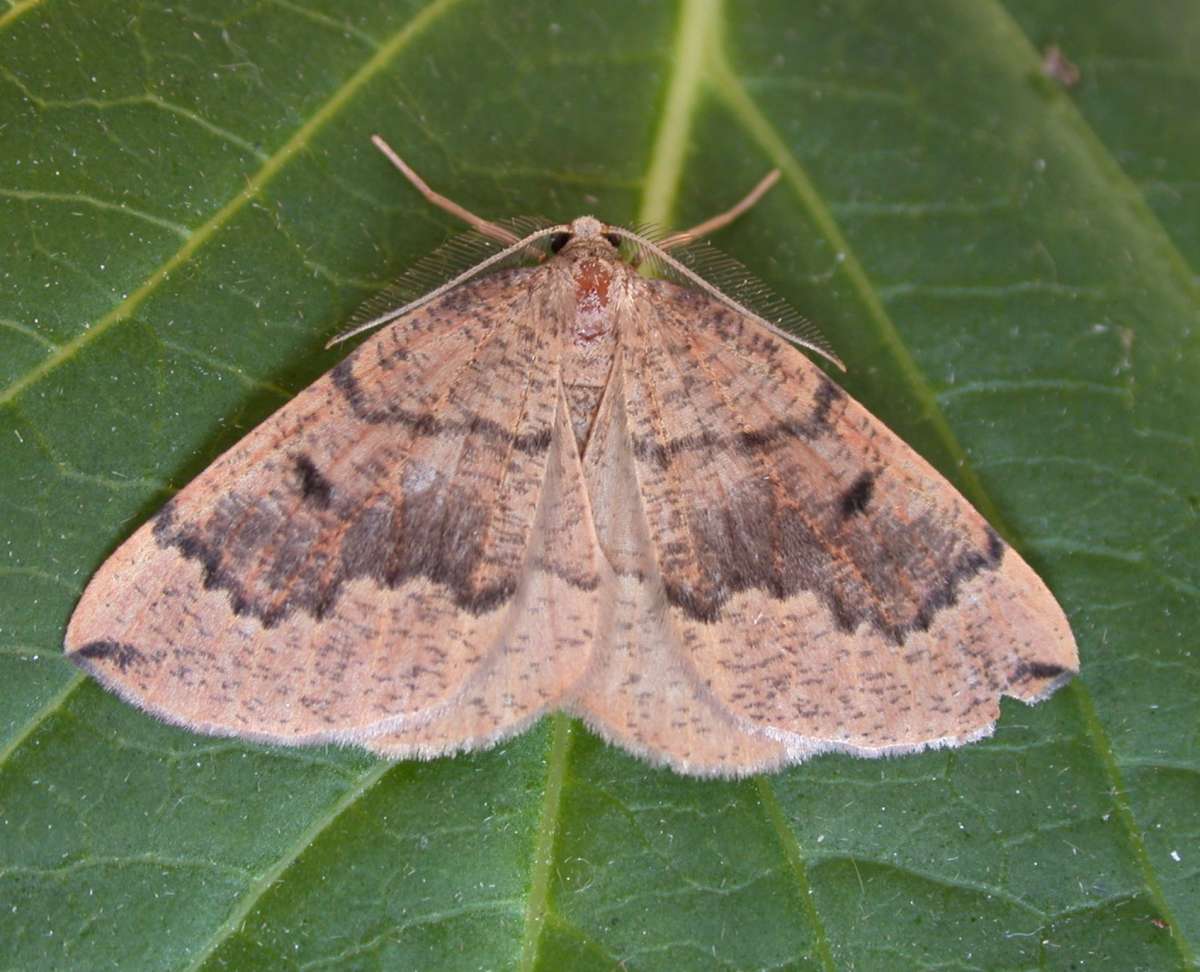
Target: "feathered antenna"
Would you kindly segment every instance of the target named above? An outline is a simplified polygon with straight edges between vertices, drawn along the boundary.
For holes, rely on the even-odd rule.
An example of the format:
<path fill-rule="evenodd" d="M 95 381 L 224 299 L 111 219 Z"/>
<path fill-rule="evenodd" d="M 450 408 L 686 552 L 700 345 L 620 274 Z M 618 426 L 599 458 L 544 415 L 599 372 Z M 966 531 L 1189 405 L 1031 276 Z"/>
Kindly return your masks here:
<path fill-rule="evenodd" d="M 512 264 L 544 261 L 549 238 L 558 233 L 570 233 L 570 226 L 539 219 L 488 221 L 433 190 L 379 135 L 372 135 L 372 142 L 430 203 L 472 226 L 472 231 L 455 237 L 412 266 L 397 282 L 365 302 L 352 317 L 349 327 L 327 343 L 326 348 L 402 316 L 485 271 Z M 778 168 L 766 174 L 745 197 L 729 209 L 682 232 L 666 233 L 651 225 L 632 228 L 609 227 L 614 234 L 629 244 L 628 258 L 636 265 L 649 265 L 652 271 L 676 282 L 702 289 L 735 311 L 753 318 L 777 337 L 810 349 L 846 370 L 817 328 L 738 262 L 710 246 L 701 238 L 722 229 L 754 205 L 781 178 Z"/>

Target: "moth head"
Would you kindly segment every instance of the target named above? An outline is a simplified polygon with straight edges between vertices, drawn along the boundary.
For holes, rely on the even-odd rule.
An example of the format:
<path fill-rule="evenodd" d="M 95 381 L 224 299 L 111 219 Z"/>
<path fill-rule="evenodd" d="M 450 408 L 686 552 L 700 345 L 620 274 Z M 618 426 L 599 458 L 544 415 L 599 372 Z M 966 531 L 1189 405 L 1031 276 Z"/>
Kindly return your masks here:
<path fill-rule="evenodd" d="M 556 254 L 571 244 L 585 242 L 593 243 L 600 242 L 610 247 L 615 251 L 620 249 L 620 237 L 610 231 L 610 227 L 591 216 L 577 217 L 564 229 L 550 236 L 550 251 Z"/>

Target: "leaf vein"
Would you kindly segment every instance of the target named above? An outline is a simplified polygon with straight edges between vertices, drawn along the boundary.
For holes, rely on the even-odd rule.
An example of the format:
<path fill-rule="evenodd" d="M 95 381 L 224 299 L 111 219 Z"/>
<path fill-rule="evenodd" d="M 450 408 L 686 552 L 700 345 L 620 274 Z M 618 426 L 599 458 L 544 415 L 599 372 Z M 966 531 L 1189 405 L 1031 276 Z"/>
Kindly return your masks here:
<path fill-rule="evenodd" d="M 191 234 L 184 244 L 115 307 L 45 360 L 16 379 L 0 392 L 0 405 L 15 400 L 86 349 L 109 330 L 130 318 L 136 309 L 201 248 L 211 240 L 249 203 L 254 200 L 290 161 L 307 148 L 315 135 L 330 122 L 357 93 L 407 47 L 408 43 L 462 0 L 435 0 L 413 18 L 338 88 L 248 180 L 245 187 Z"/>

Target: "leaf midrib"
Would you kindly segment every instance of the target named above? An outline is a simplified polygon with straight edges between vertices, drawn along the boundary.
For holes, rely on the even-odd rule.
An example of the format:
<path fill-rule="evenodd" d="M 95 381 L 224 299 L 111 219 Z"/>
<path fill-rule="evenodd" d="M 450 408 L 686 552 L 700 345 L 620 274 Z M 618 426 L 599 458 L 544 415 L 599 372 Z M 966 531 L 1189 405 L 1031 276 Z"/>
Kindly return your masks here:
<path fill-rule="evenodd" d="M 673 60 L 674 68 L 664 97 L 664 115 L 652 147 L 638 220 L 639 224 L 669 226 L 682 177 L 689 137 L 705 88 L 712 80 L 705 75 L 717 63 L 723 63 L 723 0 L 684 0 L 681 7 Z M 776 834 L 803 903 L 803 914 L 812 931 L 816 952 L 824 969 L 836 969 L 823 922 L 810 892 L 805 855 L 794 833 L 786 824 L 771 782 L 765 776 L 757 779 L 760 806 L 772 831 Z M 679 112 L 681 117 L 671 117 L 671 111 Z"/>
<path fill-rule="evenodd" d="M 537 966 L 545 923 L 549 912 L 550 886 L 560 827 L 564 787 L 570 761 L 572 729 L 569 717 L 560 712 L 551 716 L 550 747 L 547 763 L 546 781 L 533 848 L 528 899 L 526 903 L 525 925 L 521 947 L 519 965 L 520 972 L 532 972 Z"/>

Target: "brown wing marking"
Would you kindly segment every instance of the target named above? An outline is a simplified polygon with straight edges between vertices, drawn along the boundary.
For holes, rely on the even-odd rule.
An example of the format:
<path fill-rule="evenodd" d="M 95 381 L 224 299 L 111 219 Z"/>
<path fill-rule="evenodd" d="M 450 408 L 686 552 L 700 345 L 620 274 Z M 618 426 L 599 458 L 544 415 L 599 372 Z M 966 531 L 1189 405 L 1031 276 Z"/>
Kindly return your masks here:
<path fill-rule="evenodd" d="M 445 704 L 513 627 L 513 600 L 522 576 L 550 453 L 559 401 L 559 334 L 545 291 L 523 269 L 482 278 L 383 330 L 222 456 L 116 552 L 90 582 L 67 630 L 67 652 L 109 687 L 164 718 L 204 731 L 286 742 L 352 740 Z M 574 590 L 593 590 L 597 580 L 584 569 L 563 579 Z M 545 669 L 575 661 L 561 652 Z"/>
<path fill-rule="evenodd" d="M 730 775 L 779 765 L 787 758 L 785 745 L 746 729 L 714 698 L 688 658 L 683 630 L 671 613 L 646 519 L 657 511 L 645 509 L 626 413 L 623 354 L 620 350 L 583 461 L 600 547 L 604 553 L 613 590 L 612 609 L 601 626 L 593 668 L 585 676 L 572 708 L 605 738 L 653 762 L 666 762 L 682 772 L 703 775 Z"/>
<path fill-rule="evenodd" d="M 461 684 L 455 695 L 426 717 L 362 741 L 366 747 L 384 756 L 430 758 L 456 749 L 479 748 L 519 731 L 561 701 L 577 683 L 591 660 L 601 599 L 609 594 L 598 582 L 597 546 L 589 502 L 566 400 L 561 397 L 536 518 L 527 544 L 526 567 L 515 591 L 503 636 Z"/>
<path fill-rule="evenodd" d="M 942 476 L 795 350 L 703 294 L 652 281 L 656 317 L 636 342 L 626 370 L 626 401 L 641 491 L 672 617 L 681 632 L 685 651 L 711 692 L 735 717 L 785 743 L 793 760 L 827 748 L 874 755 L 966 742 L 991 730 L 1001 693 L 1033 702 L 1050 692 L 1079 668 L 1075 645 L 1062 611 L 1039 579 Z"/>

